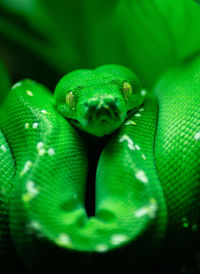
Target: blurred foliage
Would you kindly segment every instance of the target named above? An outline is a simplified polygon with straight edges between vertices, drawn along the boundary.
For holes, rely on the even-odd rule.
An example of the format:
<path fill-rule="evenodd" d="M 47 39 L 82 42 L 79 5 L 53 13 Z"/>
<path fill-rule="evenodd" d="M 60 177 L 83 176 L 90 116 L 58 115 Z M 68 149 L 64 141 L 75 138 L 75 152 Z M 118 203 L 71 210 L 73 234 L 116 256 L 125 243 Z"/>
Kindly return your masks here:
<path fill-rule="evenodd" d="M 18 59 L 15 63 L 15 71 L 11 70 L 14 78 L 26 77 L 26 74 L 19 72 L 31 71 L 36 78 L 35 80 L 43 81 L 44 78 L 55 79 L 53 71 L 55 71 L 56 76 L 60 76 L 74 69 L 82 67 L 92 68 L 98 64 L 110 63 L 111 62 L 118 63 L 117 48 L 112 44 L 115 32 L 111 30 L 111 20 L 114 8 L 116 4 L 117 0 L 106 2 L 105 0 L 100 2 L 87 0 L 75 2 L 62 0 L 54 1 L 50 0 L 46 1 L 42 0 L 20 0 L 16 1 L 12 0 L 0 0 L 0 32 L 3 42 L 3 50 L 7 49 L 7 55 L 12 55 L 12 59 Z M 38 69 L 41 75 L 35 75 L 35 56 L 38 60 Z M 45 70 L 40 70 L 40 64 L 41 62 L 47 65 Z M 18 46 L 17 52 L 14 48 Z M 44 77 L 45 73 L 49 77 Z M 25 59 L 24 56 L 24 49 L 25 51 Z"/>
<path fill-rule="evenodd" d="M 73 1 L 59 0 L 55 1 L 51 0 L 0 0 L 0 35 L 2 43 L 0 47 L 1 53 L 8 66 L 13 79 L 17 80 L 28 76 L 45 84 L 50 87 L 54 87 L 58 79 L 64 74 L 74 69 L 86 67 L 91 68 L 108 63 L 116 63 L 128 66 L 138 74 L 146 87 L 151 87 L 160 73 L 167 68 L 177 63 L 184 58 L 200 49 L 200 7 L 192 0 L 115 0 L 105 1 L 83 0 Z"/>
<path fill-rule="evenodd" d="M 182 60 L 192 54 L 200 50 L 200 8 L 194 1 L 188 0 L 142 0 L 120 0 L 118 7 L 118 18 L 123 18 L 123 20 L 118 20 L 121 37 L 120 41 L 122 41 L 125 48 L 129 63 L 128 64 L 136 71 L 147 87 L 151 87 L 160 73 L 169 67 L 175 65 Z"/>
<path fill-rule="evenodd" d="M 0 61 L 0 105 L 1 103 L 5 97 L 5 94 L 6 96 L 8 90 L 10 87 L 10 79 L 7 71 L 5 66 L 1 60 Z"/>

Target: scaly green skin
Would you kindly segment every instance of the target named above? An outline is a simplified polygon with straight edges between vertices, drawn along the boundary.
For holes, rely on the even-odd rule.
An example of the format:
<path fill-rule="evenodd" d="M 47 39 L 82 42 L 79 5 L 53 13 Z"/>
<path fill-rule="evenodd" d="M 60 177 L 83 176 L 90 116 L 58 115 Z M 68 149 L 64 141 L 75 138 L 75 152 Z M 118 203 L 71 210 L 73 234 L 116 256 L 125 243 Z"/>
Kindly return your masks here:
<path fill-rule="evenodd" d="M 0 167 L 6 171 L 10 168 L 12 176 L 3 184 L 7 187 L 4 206 L 6 210 L 1 223 L 7 225 L 9 214 L 9 227 L 16 250 L 24 262 L 34 271 L 62 272 L 63 268 L 86 269 L 104 269 L 106 261 L 111 271 L 122 269 L 129 264 L 134 268 L 139 263 L 140 267 L 147 267 L 156 255 L 155 253 L 165 236 L 166 228 L 174 234 L 183 231 L 182 218 L 187 218 L 187 222 L 191 220 L 198 225 L 199 198 L 198 175 L 193 177 L 193 187 L 189 182 L 191 176 L 186 173 L 182 176 L 186 162 L 190 164 L 190 172 L 199 173 L 199 107 L 200 100 L 199 96 L 200 80 L 195 81 L 195 87 L 191 80 L 197 72 L 200 59 L 186 66 L 185 70 L 179 67 L 162 78 L 156 90 L 160 109 L 158 121 L 158 107 L 156 98 L 152 95 L 146 95 L 137 78 L 131 71 L 121 66 L 113 65 L 106 65 L 93 70 L 81 70 L 70 73 L 59 82 L 56 88 L 55 97 L 43 86 L 31 80 L 19 81 L 10 91 L 0 111 L 0 125 L 3 143 L 1 160 L 5 157 L 10 158 Z M 101 136 L 110 134 L 102 151 L 97 166 L 96 179 L 95 216 L 88 217 L 85 208 L 85 193 L 87 181 L 88 155 L 89 151 L 84 138 L 91 136 L 76 129 L 69 121 L 84 131 L 99 136 L 89 140 L 89 147 L 102 141 Z M 124 82 L 131 84 L 133 93 L 125 96 L 123 88 Z M 194 239 L 194 233 L 188 230 L 178 239 Z M 66 101 L 66 96 L 72 91 L 76 98 L 69 105 Z M 192 192 L 192 201 L 182 196 L 182 192 L 186 195 L 188 190 Z M 0 239 L 1 246 L 5 249 L 7 245 L 7 237 Z M 163 195 L 162 186 L 167 200 L 169 223 L 167 218 L 166 203 Z M 184 119 L 187 128 L 178 127 Z M 176 106 L 183 107 L 184 113 L 181 108 L 176 116 Z M 186 142 L 188 146 L 187 154 L 183 153 Z M 179 216 L 177 223 L 173 222 L 173 216 Z M 178 206 L 169 204 L 176 199 Z M 11 191 L 9 183 L 15 184 Z M 191 124 L 194 114 L 196 122 Z M 166 82 L 172 85 L 168 90 Z M 169 165 L 174 175 L 170 175 Z M 175 143 L 172 136 L 176 136 Z M 184 162 L 181 157 L 186 157 Z M 188 99 L 182 102 L 182 98 Z M 158 131 L 156 136 L 157 123 Z"/>

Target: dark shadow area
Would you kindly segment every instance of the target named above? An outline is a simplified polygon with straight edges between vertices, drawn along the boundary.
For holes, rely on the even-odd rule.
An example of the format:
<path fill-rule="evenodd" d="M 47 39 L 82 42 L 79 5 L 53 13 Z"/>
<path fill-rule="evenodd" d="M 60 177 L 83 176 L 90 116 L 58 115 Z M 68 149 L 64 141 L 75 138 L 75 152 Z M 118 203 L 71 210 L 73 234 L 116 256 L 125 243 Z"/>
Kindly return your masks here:
<path fill-rule="evenodd" d="M 86 190 L 85 199 L 85 207 L 88 217 L 93 216 L 95 216 L 95 194 L 96 186 L 95 188 L 96 176 L 96 172 L 99 159 L 102 151 L 108 139 L 108 137 L 96 137 L 86 133 L 82 133 L 84 137 L 83 138 L 85 142 L 88 149 L 88 158 L 89 162 L 88 171 L 88 177 Z"/>

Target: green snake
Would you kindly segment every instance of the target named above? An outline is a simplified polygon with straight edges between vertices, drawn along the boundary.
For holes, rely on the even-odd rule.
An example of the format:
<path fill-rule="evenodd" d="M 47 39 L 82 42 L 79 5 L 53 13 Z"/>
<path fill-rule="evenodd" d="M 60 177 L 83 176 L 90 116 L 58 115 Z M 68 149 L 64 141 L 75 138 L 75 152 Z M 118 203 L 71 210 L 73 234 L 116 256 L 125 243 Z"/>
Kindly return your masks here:
<path fill-rule="evenodd" d="M 89 270 L 110 268 L 110 272 L 130 265 L 132 269 L 144 267 L 156 259 L 161 247 L 165 246 L 172 253 L 186 254 L 195 248 L 198 235 L 200 200 L 200 169 L 200 57 L 195 57 L 168 71 L 162 75 L 152 92 L 145 90 L 136 75 L 127 68 L 119 65 L 104 65 L 93 70 L 81 69 L 69 73 L 58 82 L 53 95 L 46 87 L 32 80 L 27 79 L 17 82 L 10 90 L 0 109 L 0 188 L 0 251 L 2 264 L 17 255 L 32 272 L 69 273 L 62 270 L 68 268 Z"/>

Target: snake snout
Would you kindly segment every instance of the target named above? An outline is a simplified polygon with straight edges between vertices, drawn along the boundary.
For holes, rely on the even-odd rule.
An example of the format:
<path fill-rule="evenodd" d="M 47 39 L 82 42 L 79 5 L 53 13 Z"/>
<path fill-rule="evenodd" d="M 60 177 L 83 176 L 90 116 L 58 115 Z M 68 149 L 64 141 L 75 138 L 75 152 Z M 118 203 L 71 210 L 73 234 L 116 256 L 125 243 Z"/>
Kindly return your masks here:
<path fill-rule="evenodd" d="M 93 122 L 104 123 L 109 121 L 118 119 L 119 117 L 119 109 L 118 98 L 111 96 L 101 96 L 99 97 L 91 98 L 89 101 L 84 104 L 85 114 L 85 119 L 89 122 Z"/>

